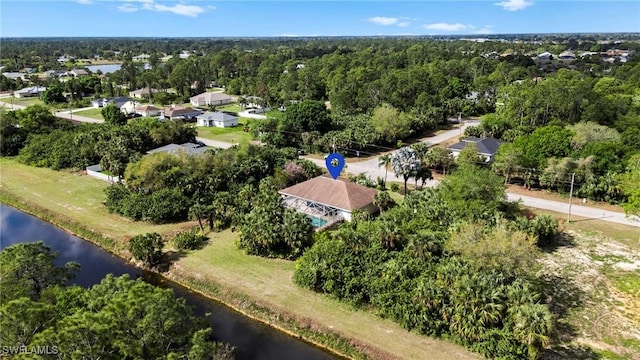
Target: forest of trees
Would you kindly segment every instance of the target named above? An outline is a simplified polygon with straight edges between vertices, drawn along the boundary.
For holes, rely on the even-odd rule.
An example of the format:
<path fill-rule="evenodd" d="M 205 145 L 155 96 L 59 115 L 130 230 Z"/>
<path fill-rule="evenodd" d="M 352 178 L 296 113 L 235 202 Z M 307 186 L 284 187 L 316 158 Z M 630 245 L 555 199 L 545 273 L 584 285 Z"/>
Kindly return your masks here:
<path fill-rule="evenodd" d="M 233 348 L 227 344 L 213 341 L 211 331 L 204 319 L 196 317 L 184 300 L 176 298 L 170 289 L 162 289 L 144 282 L 140 279 L 132 280 L 126 275 L 118 277 L 109 274 L 98 284 L 87 289 L 67 283 L 79 269 L 76 263 L 68 263 L 60 268 L 53 263 L 57 256 L 42 242 L 14 244 L 0 252 L 0 328 L 0 340 L 3 345 L 27 349 L 39 347 L 48 351 L 41 358 L 62 359 L 92 358 L 108 359 L 134 358 L 139 359 L 233 359 Z"/>

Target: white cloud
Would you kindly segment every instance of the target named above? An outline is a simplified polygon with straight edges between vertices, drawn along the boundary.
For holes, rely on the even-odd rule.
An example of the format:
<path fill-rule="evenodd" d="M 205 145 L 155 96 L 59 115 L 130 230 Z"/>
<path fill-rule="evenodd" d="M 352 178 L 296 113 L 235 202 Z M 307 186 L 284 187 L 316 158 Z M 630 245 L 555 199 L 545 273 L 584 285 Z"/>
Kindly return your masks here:
<path fill-rule="evenodd" d="M 434 24 L 429 24 L 423 25 L 424 28 L 428 30 L 434 30 L 451 32 L 464 30 L 468 28 L 468 26 L 463 24 L 457 23 L 453 24 L 447 23 L 432 23 Z"/>
<path fill-rule="evenodd" d="M 293 34 L 283 33 L 285 34 L 281 34 L 277 36 L 284 37 L 300 37 L 300 35 L 298 34 Z"/>
<path fill-rule="evenodd" d="M 79 4 L 87 5 L 88 4 L 92 4 L 92 1 L 90 0 L 77 0 L 75 1 Z"/>
<path fill-rule="evenodd" d="M 389 17 L 385 17 L 375 16 L 377 17 L 372 17 L 367 20 L 369 21 L 376 24 L 386 26 L 392 25 L 397 23 L 399 19 L 397 18 Z"/>
<path fill-rule="evenodd" d="M 153 11 L 162 12 L 170 12 L 176 14 L 185 16 L 196 17 L 200 14 L 206 12 L 206 10 L 200 6 L 194 5 L 176 4 L 172 6 L 162 5 L 164 4 L 158 4 L 154 2 L 146 2 L 142 4 L 142 9 Z"/>
<path fill-rule="evenodd" d="M 532 5 L 533 5 L 533 1 L 521 0 L 507 0 L 505 1 L 496 3 L 494 4 L 500 6 L 504 9 L 508 11 L 515 11 L 522 10 Z"/>
<path fill-rule="evenodd" d="M 397 23 L 398 26 L 401 27 L 409 27 L 407 26 L 411 25 L 411 21 L 405 21 Z"/>
<path fill-rule="evenodd" d="M 129 3 L 126 3 L 116 7 L 117 10 L 121 12 L 134 12 L 138 11 L 138 8 L 135 6 Z"/>
<path fill-rule="evenodd" d="M 134 12 L 142 10 L 161 12 L 170 12 L 179 15 L 195 17 L 207 11 L 207 9 L 197 5 L 189 5 L 180 3 L 173 5 L 168 5 L 156 3 L 155 0 L 122 0 L 124 4 L 117 6 L 116 9 L 122 12 Z M 210 5 L 206 7 L 210 10 L 215 10 L 215 6 Z M 81 1 L 91 1 L 89 0 L 78 0 Z"/>

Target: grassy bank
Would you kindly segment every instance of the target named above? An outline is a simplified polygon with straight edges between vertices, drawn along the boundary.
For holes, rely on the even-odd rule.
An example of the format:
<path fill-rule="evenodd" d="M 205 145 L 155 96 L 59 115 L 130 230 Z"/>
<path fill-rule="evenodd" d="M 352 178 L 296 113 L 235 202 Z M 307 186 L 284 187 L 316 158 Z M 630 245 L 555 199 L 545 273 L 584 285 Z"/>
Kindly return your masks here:
<path fill-rule="evenodd" d="M 210 297 L 217 299 L 242 312 L 302 338 L 335 350 L 352 358 L 456 359 L 473 359 L 478 357 L 462 348 L 443 340 L 434 339 L 408 332 L 391 321 L 378 318 L 373 312 L 356 310 L 334 299 L 299 288 L 292 283 L 291 278 L 295 266 L 293 262 L 248 256 L 239 251 L 234 244 L 237 234 L 228 230 L 218 233 L 212 233 L 209 242 L 203 249 L 187 252 L 185 256 L 177 259 L 165 275 L 179 283 Z M 12 159 L 2 158 L 0 162 L 0 200 L 24 210 L 75 233 L 120 255 L 127 256 L 126 247 L 128 238 L 140 233 L 155 231 L 166 235 L 194 224 L 190 223 L 162 225 L 134 222 L 108 212 L 102 205 L 106 183 L 77 173 L 60 172 L 22 165 Z"/>

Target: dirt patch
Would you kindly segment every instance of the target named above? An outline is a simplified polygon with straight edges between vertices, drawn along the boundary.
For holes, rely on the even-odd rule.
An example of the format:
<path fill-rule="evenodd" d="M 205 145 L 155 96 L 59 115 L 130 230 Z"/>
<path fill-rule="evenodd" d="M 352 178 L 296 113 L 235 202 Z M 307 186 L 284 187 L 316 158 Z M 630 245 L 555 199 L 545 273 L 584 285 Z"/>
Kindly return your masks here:
<path fill-rule="evenodd" d="M 567 231 L 571 240 L 551 253 L 546 253 L 540 261 L 542 267 L 538 274 L 545 285 L 545 298 L 556 318 L 556 330 L 551 347 L 544 358 L 552 359 L 561 358 L 598 358 L 601 354 L 612 353 L 622 357 L 635 359 L 640 358 L 640 349 L 630 345 L 640 341 L 640 294 L 634 294 L 620 288 L 620 272 L 632 271 L 636 270 L 636 264 L 640 265 L 640 253 L 637 248 L 632 248 L 598 234 L 588 234 L 577 231 Z"/>

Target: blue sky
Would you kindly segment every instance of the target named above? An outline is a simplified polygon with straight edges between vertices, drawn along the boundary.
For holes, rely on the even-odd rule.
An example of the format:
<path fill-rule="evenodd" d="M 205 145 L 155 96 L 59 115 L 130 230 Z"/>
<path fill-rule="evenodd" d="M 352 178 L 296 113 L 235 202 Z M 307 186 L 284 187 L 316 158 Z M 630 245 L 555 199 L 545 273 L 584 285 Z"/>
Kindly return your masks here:
<path fill-rule="evenodd" d="M 0 37 L 43 37 L 64 36 L 87 37 L 102 36 L 163 37 L 276 36 L 342 36 L 476 34 L 610 32 L 640 32 L 640 0 L 620 1 L 481 0 L 469 1 L 263 1 L 156 0 L 1 0 L 0 5 Z"/>

